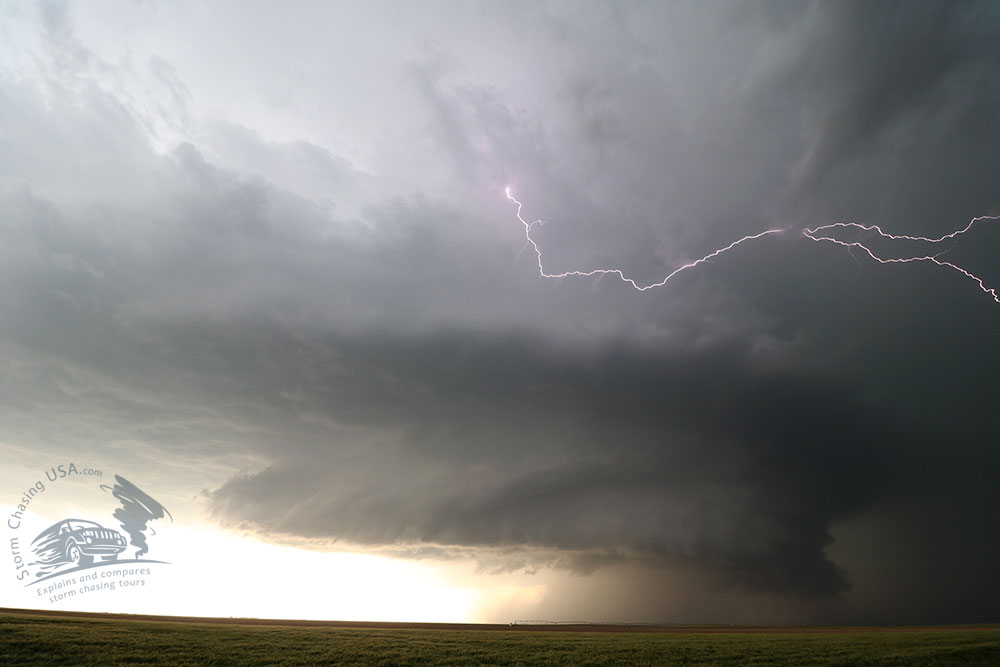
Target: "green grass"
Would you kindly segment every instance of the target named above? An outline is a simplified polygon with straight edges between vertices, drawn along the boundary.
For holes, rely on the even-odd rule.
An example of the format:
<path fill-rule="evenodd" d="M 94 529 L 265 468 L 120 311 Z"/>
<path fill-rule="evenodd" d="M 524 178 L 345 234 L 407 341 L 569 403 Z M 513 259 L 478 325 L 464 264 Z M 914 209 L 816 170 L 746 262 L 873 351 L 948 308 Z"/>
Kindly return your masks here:
<path fill-rule="evenodd" d="M 1000 627 L 886 631 L 848 630 L 844 631 L 694 632 L 561 632 L 271 626 L 80 618 L 0 613 L 0 664 L 15 666 L 46 665 L 210 665 L 316 665 L 339 664 L 390 665 L 971 665 L 1000 665 Z"/>

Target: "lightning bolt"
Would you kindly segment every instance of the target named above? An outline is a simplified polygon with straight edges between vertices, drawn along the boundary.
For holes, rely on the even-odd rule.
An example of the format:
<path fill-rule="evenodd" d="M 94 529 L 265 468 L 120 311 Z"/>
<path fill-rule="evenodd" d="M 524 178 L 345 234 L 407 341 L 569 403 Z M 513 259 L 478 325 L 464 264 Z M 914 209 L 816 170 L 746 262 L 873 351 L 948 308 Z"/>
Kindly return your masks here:
<path fill-rule="evenodd" d="M 695 267 L 712 259 L 746 242 L 770 235 L 786 231 L 785 228 L 770 229 L 756 234 L 745 236 L 698 259 L 679 266 L 658 282 L 641 285 L 632 278 L 626 276 L 623 270 L 615 268 L 602 268 L 586 271 L 576 270 L 559 273 L 548 273 L 543 266 L 542 253 L 536 242 L 531 235 L 531 230 L 536 226 L 544 223 L 540 220 L 529 223 L 522 217 L 522 203 L 513 197 L 508 186 L 505 191 L 508 199 L 517 205 L 517 217 L 525 229 L 526 247 L 532 247 L 536 256 L 540 277 L 554 279 L 575 276 L 585 277 L 603 275 L 617 275 L 622 281 L 627 283 L 640 292 L 647 291 L 664 285 L 674 277 L 682 272 Z"/>
<path fill-rule="evenodd" d="M 936 238 L 891 234 L 884 231 L 877 225 L 867 225 L 851 222 L 839 222 L 800 230 L 805 237 L 817 243 L 831 243 L 851 250 L 857 248 L 874 260 L 882 264 L 929 262 L 957 271 L 977 283 L 981 290 L 993 298 L 995 302 L 1000 303 L 1000 296 L 995 288 L 988 287 L 982 279 L 959 265 L 939 259 L 950 247 L 931 255 L 891 258 L 881 257 L 861 241 L 846 241 L 828 235 L 831 229 L 852 229 L 867 233 L 873 232 L 882 238 L 938 244 L 958 237 L 972 229 L 977 222 L 988 220 L 1000 220 L 1000 216 L 979 216 L 974 218 L 963 228 Z M 679 266 L 658 282 L 640 284 L 634 279 L 627 276 L 621 268 L 600 268 L 588 270 L 574 270 L 558 273 L 549 273 L 544 267 L 541 250 L 532 235 L 532 229 L 545 223 L 541 220 L 527 222 L 522 215 L 523 204 L 512 195 L 509 186 L 505 191 L 507 199 L 516 205 L 516 216 L 524 228 L 526 242 L 518 257 L 530 246 L 534 251 L 540 277 L 552 279 L 571 277 L 589 277 L 605 275 L 614 275 L 638 291 L 642 292 L 663 286 L 678 274 L 707 262 L 744 243 L 787 231 L 791 228 L 775 228 L 745 236 L 698 259 Z"/>
<path fill-rule="evenodd" d="M 936 244 L 955 238 L 969 231 L 978 222 L 985 220 L 1000 220 L 1000 216 L 978 216 L 971 219 L 966 227 L 937 238 L 891 234 L 884 231 L 877 225 L 867 225 L 851 222 L 839 222 L 802 230 L 803 234 L 812 241 L 833 243 L 850 249 L 857 248 L 874 260 L 882 264 L 929 262 L 955 270 L 978 284 L 981 290 L 993 298 L 995 302 L 1000 303 L 1000 296 L 995 288 L 988 287 L 983 280 L 966 269 L 951 262 L 939 259 L 950 247 L 936 254 L 896 258 L 885 258 L 879 256 L 867 246 L 859 241 L 846 241 L 822 234 L 832 229 L 841 228 L 855 229 L 864 232 L 874 232 L 879 236 L 886 239 L 915 241 Z"/>

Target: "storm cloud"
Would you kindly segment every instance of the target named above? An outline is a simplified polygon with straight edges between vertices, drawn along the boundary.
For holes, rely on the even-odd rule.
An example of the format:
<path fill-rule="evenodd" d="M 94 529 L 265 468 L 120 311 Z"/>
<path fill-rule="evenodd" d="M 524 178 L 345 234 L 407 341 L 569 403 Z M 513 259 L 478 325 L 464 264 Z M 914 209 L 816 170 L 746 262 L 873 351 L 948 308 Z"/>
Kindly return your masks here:
<path fill-rule="evenodd" d="M 132 6 L 116 17 L 58 4 L 2 8 L 12 39 L 0 67 L 0 331 L 6 366 L 0 381 L 2 440 L 23 447 L 169 459 L 177 494 L 199 495 L 207 516 L 271 540 L 477 560 L 484 571 L 569 569 L 585 583 L 603 571 L 669 590 L 676 573 L 696 569 L 705 593 L 735 596 L 712 619 L 762 595 L 797 621 L 910 622 L 994 620 L 998 613 L 996 490 L 989 473 L 1000 461 L 995 407 L 1000 307 L 962 276 L 933 265 L 884 266 L 801 236 L 804 227 L 851 219 L 908 234 L 942 234 L 1000 209 L 995 175 L 1000 172 L 1000 12 L 989 2 L 768 2 L 727 4 L 561 3 L 263 7 L 215 6 L 211 19 L 190 7 Z M 504 189 L 509 185 L 523 202 L 550 271 L 613 266 L 648 281 L 743 235 L 788 227 L 642 294 L 613 277 L 543 280 Z M 997 286 L 1000 226 L 983 225 L 947 251 Z M 615 613 L 655 616 L 675 609 L 638 602 Z M 600 598 L 576 591 L 585 609 Z M 188 47 L 170 40 L 183 26 Z M 930 574 L 952 572 L 944 586 Z"/>

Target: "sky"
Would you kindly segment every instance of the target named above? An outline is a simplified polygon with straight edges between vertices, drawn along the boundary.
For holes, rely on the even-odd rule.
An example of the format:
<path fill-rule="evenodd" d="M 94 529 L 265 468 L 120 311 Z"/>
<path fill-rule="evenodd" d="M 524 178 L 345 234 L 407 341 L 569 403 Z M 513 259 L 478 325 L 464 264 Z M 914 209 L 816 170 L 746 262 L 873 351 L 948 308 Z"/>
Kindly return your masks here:
<path fill-rule="evenodd" d="M 1000 303 L 966 276 L 932 261 L 881 264 L 858 248 L 812 240 L 801 231 L 841 221 L 880 226 L 886 233 L 937 238 L 1000 211 L 1000 12 L 993 2 L 742 1 L 738 2 L 18 2 L 0 1 L 0 467 L 0 599 L 5 606 L 228 616 L 504 622 L 528 619 L 684 623 L 954 623 L 1000 621 L 997 379 Z M 54 599 L 32 571 L 32 537 L 62 518 L 90 519 L 114 529 L 118 477 L 134 483 L 170 511 L 153 522 L 141 583 Z M 982 219 L 968 232 L 940 244 L 883 238 L 847 226 L 835 238 L 865 243 L 882 259 L 939 255 L 995 287 L 1000 285 L 1000 220 Z M 508 190 L 517 199 L 548 274 L 615 268 L 644 286 L 747 235 L 775 229 L 641 293 L 615 275 L 545 277 Z"/>

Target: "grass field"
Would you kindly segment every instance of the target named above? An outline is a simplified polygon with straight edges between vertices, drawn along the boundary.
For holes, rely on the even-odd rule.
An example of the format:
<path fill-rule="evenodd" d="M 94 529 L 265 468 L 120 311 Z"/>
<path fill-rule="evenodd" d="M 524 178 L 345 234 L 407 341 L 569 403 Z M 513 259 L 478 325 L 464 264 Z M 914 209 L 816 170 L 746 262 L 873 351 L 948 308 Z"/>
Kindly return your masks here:
<path fill-rule="evenodd" d="M 1000 665 L 1000 627 L 860 629 L 704 628 L 613 628 L 570 629 L 504 628 L 489 626 L 418 628 L 389 624 L 369 628 L 359 624 L 293 624 L 156 620 L 0 611 L 0 664 L 15 666 L 44 665 L 316 665 L 339 664 L 390 665 L 842 665 Z"/>

